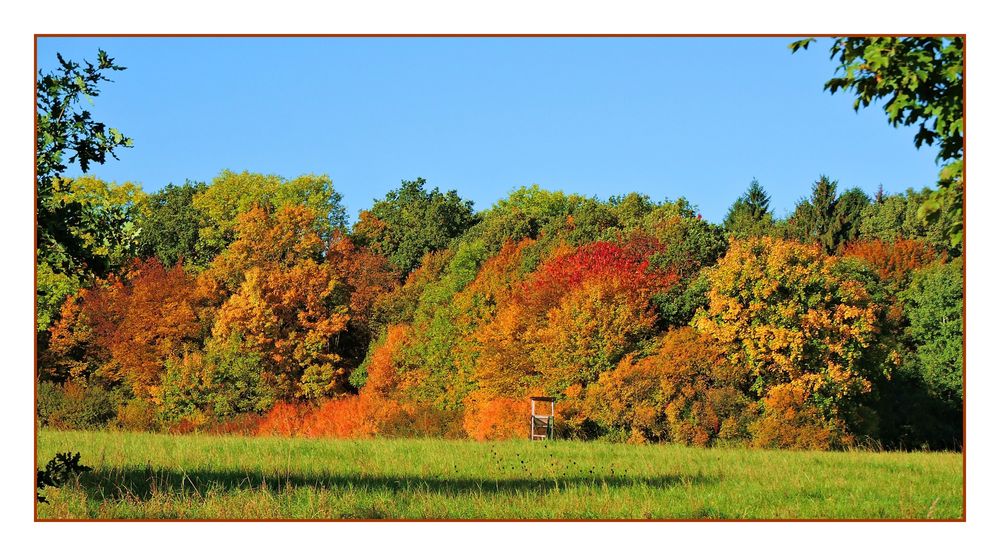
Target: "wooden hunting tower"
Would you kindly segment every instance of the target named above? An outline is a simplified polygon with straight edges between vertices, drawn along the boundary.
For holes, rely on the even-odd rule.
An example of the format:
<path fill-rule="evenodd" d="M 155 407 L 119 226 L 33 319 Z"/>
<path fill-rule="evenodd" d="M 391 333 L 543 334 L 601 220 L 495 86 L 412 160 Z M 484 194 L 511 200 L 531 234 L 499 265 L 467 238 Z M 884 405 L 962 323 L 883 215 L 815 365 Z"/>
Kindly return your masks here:
<path fill-rule="evenodd" d="M 531 409 L 530 440 L 538 440 L 553 439 L 554 419 L 554 406 L 555 398 L 551 397 L 531 397 Z"/>

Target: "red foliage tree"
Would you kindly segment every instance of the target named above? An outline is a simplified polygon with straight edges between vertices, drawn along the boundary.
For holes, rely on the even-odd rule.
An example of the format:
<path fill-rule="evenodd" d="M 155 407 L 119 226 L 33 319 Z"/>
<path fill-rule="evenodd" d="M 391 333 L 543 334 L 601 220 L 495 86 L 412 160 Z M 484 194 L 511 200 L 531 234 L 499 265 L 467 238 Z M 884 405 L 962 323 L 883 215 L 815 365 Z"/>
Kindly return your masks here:
<path fill-rule="evenodd" d="M 586 281 L 599 281 L 621 290 L 644 301 L 648 301 L 650 295 L 658 290 L 668 288 L 676 282 L 677 276 L 670 272 L 651 269 L 648 260 L 645 245 L 630 243 L 623 245 L 603 241 L 588 244 L 568 254 L 556 256 L 542 264 L 523 285 L 520 301 L 529 307 L 541 309 L 555 306 L 561 298 Z"/>
<path fill-rule="evenodd" d="M 185 352 L 199 349 L 205 326 L 199 316 L 206 300 L 195 281 L 180 265 L 167 269 L 156 259 L 143 262 L 136 261 L 134 268 L 123 277 L 111 276 L 67 301 L 60 320 L 53 329 L 50 349 L 57 361 L 71 361 L 63 367 L 65 374 L 76 375 L 93 372 L 103 379 L 128 384 L 137 396 L 159 402 L 166 360 L 181 357 Z"/>

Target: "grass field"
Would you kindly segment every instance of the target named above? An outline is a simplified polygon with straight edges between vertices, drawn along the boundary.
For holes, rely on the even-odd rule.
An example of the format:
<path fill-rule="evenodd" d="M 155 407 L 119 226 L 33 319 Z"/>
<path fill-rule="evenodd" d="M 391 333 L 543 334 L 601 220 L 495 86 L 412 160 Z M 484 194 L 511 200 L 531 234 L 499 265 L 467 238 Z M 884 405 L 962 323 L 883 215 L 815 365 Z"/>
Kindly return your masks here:
<path fill-rule="evenodd" d="M 564 441 L 530 443 L 526 441 L 484 443 L 440 440 L 327 440 L 99 432 L 44 431 L 39 432 L 38 461 L 41 466 L 58 451 L 79 451 L 91 471 L 72 484 L 45 492 L 51 503 L 37 505 L 40 519 L 762 519 L 962 519 L 962 456 L 958 453 L 805 452 L 693 448 L 671 445 L 642 446 Z"/>

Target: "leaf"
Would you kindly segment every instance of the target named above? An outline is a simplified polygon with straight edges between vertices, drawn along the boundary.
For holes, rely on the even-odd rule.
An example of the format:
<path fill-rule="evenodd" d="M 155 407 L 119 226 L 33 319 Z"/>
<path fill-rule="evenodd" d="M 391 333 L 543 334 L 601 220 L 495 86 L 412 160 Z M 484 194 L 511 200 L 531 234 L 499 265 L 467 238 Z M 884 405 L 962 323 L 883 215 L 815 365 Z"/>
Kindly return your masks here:
<path fill-rule="evenodd" d="M 792 52 L 794 53 L 801 49 L 802 50 L 807 50 L 810 44 L 816 40 L 815 38 L 808 38 L 804 39 L 801 39 L 793 42 L 788 45 Z"/>

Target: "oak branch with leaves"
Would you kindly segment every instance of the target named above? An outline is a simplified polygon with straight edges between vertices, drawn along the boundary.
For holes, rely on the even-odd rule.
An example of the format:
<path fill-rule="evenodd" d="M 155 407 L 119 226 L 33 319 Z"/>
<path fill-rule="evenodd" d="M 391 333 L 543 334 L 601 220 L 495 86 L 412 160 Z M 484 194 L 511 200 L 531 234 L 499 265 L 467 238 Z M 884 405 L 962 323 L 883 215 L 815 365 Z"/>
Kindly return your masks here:
<path fill-rule="evenodd" d="M 922 217 L 930 221 L 944 219 L 948 224 L 953 246 L 961 245 L 963 239 L 962 190 L 964 186 L 964 36 L 948 37 L 834 37 L 829 56 L 838 61 L 837 75 L 826 82 L 823 88 L 833 94 L 843 89 L 855 95 L 855 111 L 885 99 L 883 109 L 893 127 L 918 125 L 914 140 L 916 147 L 938 145 L 937 161 L 943 165 L 939 178 L 939 190 L 921 206 Z M 793 53 L 807 48 L 817 39 L 807 38 L 792 42 L 789 46 Z"/>

